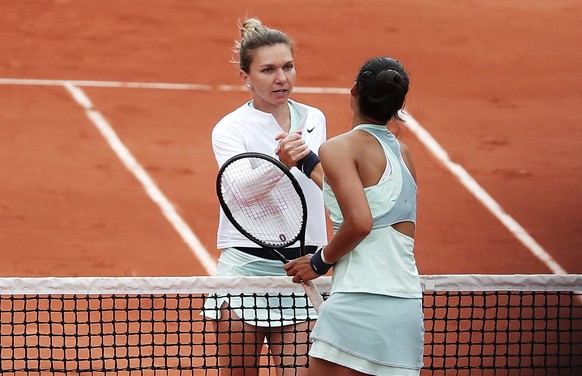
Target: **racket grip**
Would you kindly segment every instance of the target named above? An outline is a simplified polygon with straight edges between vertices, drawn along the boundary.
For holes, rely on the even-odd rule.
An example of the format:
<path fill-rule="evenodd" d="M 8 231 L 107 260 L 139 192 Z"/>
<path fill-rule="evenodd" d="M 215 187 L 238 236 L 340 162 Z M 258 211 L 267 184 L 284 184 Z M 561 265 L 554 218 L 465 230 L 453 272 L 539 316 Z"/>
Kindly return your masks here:
<path fill-rule="evenodd" d="M 320 306 L 323 302 L 323 298 L 322 296 L 315 285 L 312 280 L 306 282 L 302 282 L 302 285 L 306 293 L 316 312 L 319 313 Z"/>

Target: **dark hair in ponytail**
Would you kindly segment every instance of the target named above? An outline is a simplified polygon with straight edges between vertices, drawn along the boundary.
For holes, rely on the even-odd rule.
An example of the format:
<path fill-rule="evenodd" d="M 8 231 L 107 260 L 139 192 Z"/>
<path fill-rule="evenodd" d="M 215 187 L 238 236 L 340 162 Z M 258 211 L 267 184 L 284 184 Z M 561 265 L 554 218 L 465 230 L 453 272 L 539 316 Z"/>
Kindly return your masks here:
<path fill-rule="evenodd" d="M 403 119 L 399 116 L 399 112 L 404 106 L 409 87 L 409 77 L 403 66 L 397 60 L 387 57 L 376 57 L 365 62 L 356 79 L 358 104 L 361 114 L 380 123 L 385 124 L 389 122 L 392 118 L 402 121 Z"/>

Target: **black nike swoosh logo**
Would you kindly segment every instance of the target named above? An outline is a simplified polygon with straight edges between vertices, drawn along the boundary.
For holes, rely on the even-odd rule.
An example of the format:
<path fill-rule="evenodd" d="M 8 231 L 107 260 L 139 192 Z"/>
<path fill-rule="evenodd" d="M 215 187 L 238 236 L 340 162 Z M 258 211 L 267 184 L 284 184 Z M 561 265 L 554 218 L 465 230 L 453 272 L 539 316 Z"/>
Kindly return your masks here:
<path fill-rule="evenodd" d="M 316 128 L 314 127 L 310 129 L 307 129 L 307 132 L 310 133 Z"/>

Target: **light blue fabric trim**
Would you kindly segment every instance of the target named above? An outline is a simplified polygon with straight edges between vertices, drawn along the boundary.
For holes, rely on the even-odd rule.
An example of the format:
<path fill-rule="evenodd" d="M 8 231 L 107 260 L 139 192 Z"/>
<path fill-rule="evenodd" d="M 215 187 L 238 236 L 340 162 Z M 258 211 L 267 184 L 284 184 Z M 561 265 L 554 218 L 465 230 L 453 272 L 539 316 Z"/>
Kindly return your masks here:
<path fill-rule="evenodd" d="M 374 218 L 374 228 L 378 228 L 390 226 L 396 223 L 408 221 L 416 223 L 417 188 L 416 184 L 401 155 L 400 144 L 394 135 L 384 126 L 365 124 L 360 124 L 353 129 L 363 130 L 374 136 L 382 146 L 387 157 L 387 162 L 392 165 L 392 175 L 375 186 L 366 188 L 372 191 L 379 188 L 381 198 L 387 190 L 393 195 L 388 211 L 379 216 Z M 381 201 L 380 206 L 386 208 Z M 392 179 L 393 183 L 389 183 Z"/>
<path fill-rule="evenodd" d="M 293 132 L 299 129 L 301 124 L 301 115 L 297 107 L 293 102 L 289 101 L 290 116 L 291 120 L 290 132 Z"/>
<path fill-rule="evenodd" d="M 376 138 L 384 150 L 387 162 L 390 166 L 390 173 L 384 175 L 378 184 L 364 188 L 374 221 L 372 228 L 376 229 L 390 226 L 397 223 L 408 221 L 416 223 L 417 186 L 400 153 L 400 144 L 394 135 L 384 126 L 361 124 L 353 129 L 366 131 Z M 323 186 L 323 195 L 335 231 L 343 221 L 343 216 L 332 190 L 324 179 Z"/>

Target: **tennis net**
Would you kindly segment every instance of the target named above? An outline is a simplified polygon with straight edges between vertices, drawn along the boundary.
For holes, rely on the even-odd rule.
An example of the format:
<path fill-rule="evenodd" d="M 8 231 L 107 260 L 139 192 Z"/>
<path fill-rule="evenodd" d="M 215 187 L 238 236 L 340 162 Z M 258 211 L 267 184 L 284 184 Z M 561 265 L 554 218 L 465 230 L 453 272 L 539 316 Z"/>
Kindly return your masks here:
<path fill-rule="evenodd" d="M 273 342 L 249 364 L 240 362 L 254 343 L 243 343 L 240 329 L 228 324 L 226 331 L 216 328 L 210 318 L 222 301 L 244 303 L 242 315 L 249 315 L 258 325 L 278 320 L 286 324 L 293 323 L 294 316 L 305 317 L 310 309 L 301 286 L 293 283 L 286 277 L 76 277 L 72 278 L 0 278 L 0 371 L 6 375 L 64 375 L 83 374 L 106 375 L 218 375 L 218 369 L 234 371 L 258 370 L 260 375 L 274 374 L 273 369 L 286 369 L 286 376 L 307 365 L 308 339 L 311 327 L 308 322 L 301 331 L 294 331 L 280 343 Z M 425 347 L 423 375 L 582 375 L 582 275 L 422 275 L 424 293 Z M 282 312 L 261 316 L 258 308 L 265 302 L 294 312 L 291 317 Z M 315 281 L 319 291 L 329 293 L 331 277 L 322 277 Z M 292 354 L 285 350 L 290 344 L 293 348 Z M 200 314 L 206 302 L 205 314 Z"/>

